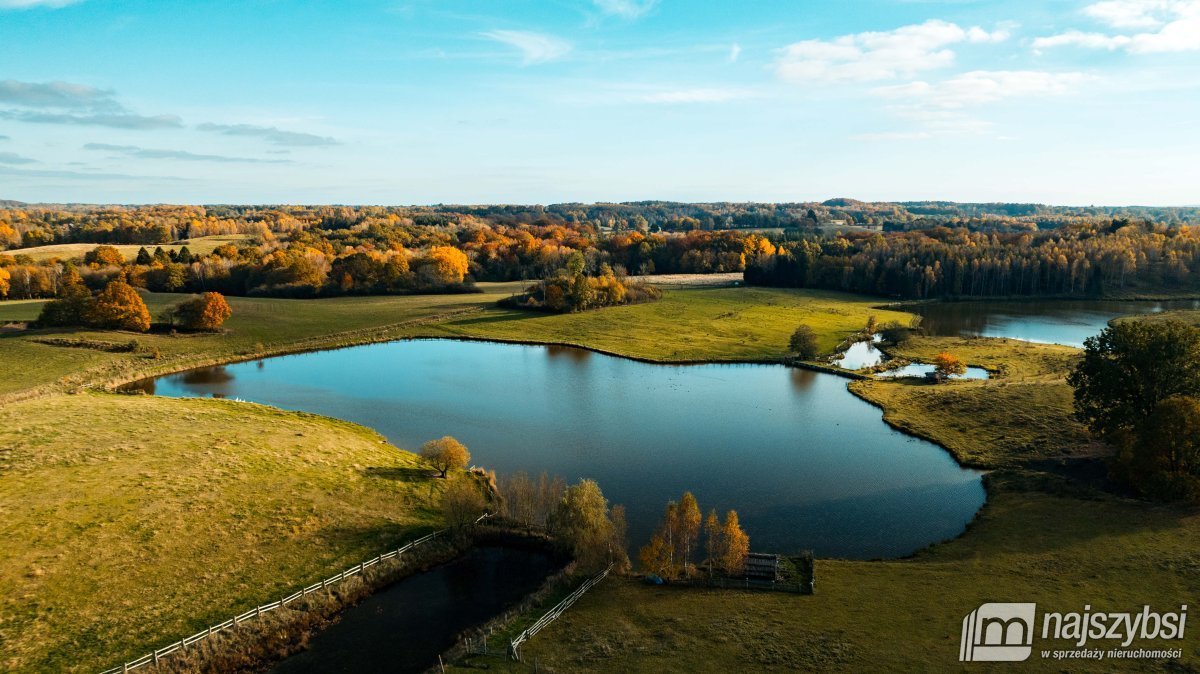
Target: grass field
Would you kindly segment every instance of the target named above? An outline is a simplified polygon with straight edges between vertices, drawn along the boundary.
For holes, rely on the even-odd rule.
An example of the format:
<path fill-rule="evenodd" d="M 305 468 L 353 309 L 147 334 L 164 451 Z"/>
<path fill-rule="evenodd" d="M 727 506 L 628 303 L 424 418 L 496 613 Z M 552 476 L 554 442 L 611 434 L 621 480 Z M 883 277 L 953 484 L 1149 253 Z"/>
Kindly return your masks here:
<path fill-rule="evenodd" d="M 911 314 L 872 308 L 879 300 L 829 291 L 746 288 L 667 289 L 659 302 L 571 314 L 541 314 L 499 309 L 442 323 L 429 330 L 431 334 L 570 344 L 654 361 L 678 361 L 777 360 L 786 355 L 789 336 L 801 322 L 818 332 L 820 348 L 827 353 L 850 334 L 862 329 L 872 314 L 881 322 L 897 320 L 907 323 Z"/>
<path fill-rule="evenodd" d="M 307 585 L 329 571 L 363 560 L 432 525 L 437 517 L 427 508 L 431 481 L 414 455 L 395 449 L 373 431 L 344 422 L 244 403 L 98 394 L 45 396 L 0 407 L 0 572 L 0 671 L 93 672 Z"/>
<path fill-rule="evenodd" d="M 35 261 L 41 261 L 56 258 L 65 261 L 79 258 L 99 245 L 110 245 L 91 243 L 77 243 L 73 244 L 57 244 L 4 251 L 0 251 L 0 255 L 27 255 Z M 227 243 L 236 243 L 247 239 L 247 235 L 218 235 L 185 240 L 170 244 L 160 245 L 165 251 L 178 250 L 186 245 L 193 254 L 209 254 L 218 247 Z M 128 261 L 135 260 L 138 250 L 144 245 L 137 244 L 116 244 L 112 246 L 117 248 Z M 158 244 L 150 244 L 143 247 L 152 253 Z"/>

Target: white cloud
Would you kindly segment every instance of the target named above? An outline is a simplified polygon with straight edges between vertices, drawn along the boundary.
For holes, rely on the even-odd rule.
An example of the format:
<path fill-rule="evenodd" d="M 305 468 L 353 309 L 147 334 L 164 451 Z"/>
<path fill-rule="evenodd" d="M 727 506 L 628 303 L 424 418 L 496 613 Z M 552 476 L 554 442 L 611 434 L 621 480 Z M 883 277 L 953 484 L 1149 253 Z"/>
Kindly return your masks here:
<path fill-rule="evenodd" d="M 737 62 L 739 58 L 742 51 L 741 46 L 737 43 L 732 43 L 729 54 L 728 59 L 732 63 Z"/>
<path fill-rule="evenodd" d="M 1116 28 L 1136 28 L 1157 29 L 1139 33 L 1110 35 L 1101 33 L 1072 30 L 1059 34 L 1035 39 L 1032 46 L 1036 50 L 1065 46 L 1114 50 L 1121 49 L 1137 54 L 1200 50 L 1200 0 L 1110 0 L 1089 5 L 1083 10 L 1086 14 Z"/>
<path fill-rule="evenodd" d="M 528 65 L 552 61 L 562 57 L 572 49 L 571 43 L 555 37 L 535 32 L 506 30 L 494 30 L 482 33 L 483 36 L 518 49 L 522 55 L 522 64 Z"/>
<path fill-rule="evenodd" d="M 0 0 L 0 9 L 28 9 L 38 7 L 59 8 L 82 1 L 83 0 Z"/>
<path fill-rule="evenodd" d="M 1077 46 L 1089 48 L 1116 49 L 1127 45 L 1132 39 L 1126 36 L 1111 36 L 1098 33 L 1087 33 L 1075 30 L 1071 30 L 1061 34 L 1045 37 L 1036 38 L 1033 42 L 1033 49 L 1038 50 L 1063 46 Z"/>
<path fill-rule="evenodd" d="M 1040 71 L 970 71 L 936 83 L 918 81 L 900 85 L 879 87 L 872 91 L 879 96 L 896 100 L 916 102 L 937 108 L 959 108 L 993 102 L 1014 97 L 1058 95 L 1069 93 L 1090 77 L 1082 73 L 1075 72 L 1055 73 Z"/>
<path fill-rule="evenodd" d="M 1170 10 L 1171 6 L 1179 3 L 1172 0 L 1106 0 L 1086 6 L 1083 11 L 1086 15 L 1116 28 L 1151 28 L 1163 25 L 1162 14 Z"/>
<path fill-rule="evenodd" d="M 660 104 L 717 103 L 755 97 L 754 92 L 744 89 L 706 88 L 694 88 L 692 89 L 685 89 L 661 91 L 643 94 L 632 95 L 629 100 L 636 102 Z"/>
<path fill-rule="evenodd" d="M 658 0 L 593 0 L 596 7 L 605 13 L 628 19 L 635 19 L 647 13 L 657 5 Z"/>
<path fill-rule="evenodd" d="M 873 81 L 911 76 L 918 72 L 952 65 L 956 56 L 949 46 L 966 42 L 975 43 L 1001 42 L 1010 36 L 1005 28 L 990 32 L 978 27 L 962 28 L 956 24 L 938 20 L 930 20 L 920 24 L 907 25 L 887 32 L 868 32 L 842 36 L 831 40 L 807 40 L 794 43 L 781 50 L 775 65 L 777 75 L 784 80 L 795 82 L 812 82 Z"/>

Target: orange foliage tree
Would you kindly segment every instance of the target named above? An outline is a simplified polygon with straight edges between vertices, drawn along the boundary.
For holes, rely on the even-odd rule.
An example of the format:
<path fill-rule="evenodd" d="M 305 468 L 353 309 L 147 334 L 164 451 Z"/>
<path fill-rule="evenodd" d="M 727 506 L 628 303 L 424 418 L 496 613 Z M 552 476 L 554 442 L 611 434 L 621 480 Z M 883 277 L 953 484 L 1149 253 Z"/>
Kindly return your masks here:
<path fill-rule="evenodd" d="M 935 371 L 940 378 L 946 378 L 952 375 L 960 375 L 965 373 L 967 369 L 966 363 L 958 357 L 946 352 L 940 352 L 934 359 Z"/>
<path fill-rule="evenodd" d="M 175 314 L 184 328 L 193 330 L 216 331 L 232 315 L 232 311 L 223 295 L 215 292 L 206 292 L 199 297 L 182 303 L 175 308 Z"/>
<path fill-rule="evenodd" d="M 470 455 L 465 445 L 451 436 L 445 436 L 439 439 L 429 441 L 423 444 L 420 455 L 437 470 L 442 478 L 446 477 L 449 470 L 453 468 L 465 468 L 470 460 Z"/>
<path fill-rule="evenodd" d="M 86 317 L 89 324 L 99 327 L 113 329 L 121 329 L 142 332 L 149 330 L 151 322 L 150 314 L 143 300 L 133 287 L 123 281 L 116 280 L 111 282 L 93 299 L 88 308 Z"/>
<path fill-rule="evenodd" d="M 10 286 L 10 282 L 9 281 L 11 277 L 10 273 L 2 267 L 0 267 L 0 299 L 4 299 L 7 298 Z"/>

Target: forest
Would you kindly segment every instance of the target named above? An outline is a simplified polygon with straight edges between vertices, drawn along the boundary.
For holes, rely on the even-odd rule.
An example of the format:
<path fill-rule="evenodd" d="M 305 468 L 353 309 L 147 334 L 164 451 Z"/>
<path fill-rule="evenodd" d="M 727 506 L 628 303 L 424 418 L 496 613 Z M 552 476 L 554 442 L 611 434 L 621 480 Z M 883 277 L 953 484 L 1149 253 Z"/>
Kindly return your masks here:
<path fill-rule="evenodd" d="M 939 227 L 927 230 L 870 235 L 849 234 L 832 237 L 805 236 L 796 241 L 781 242 L 774 254 L 757 255 L 748 262 L 745 274 L 747 283 L 767 286 L 820 288 L 913 299 L 1028 296 L 1101 297 L 1112 293 L 1182 291 L 1200 291 L 1200 229 L 1126 220 L 1077 224 L 1042 232 L 977 232 L 964 228 Z"/>
<path fill-rule="evenodd" d="M 1200 236 L 1191 222 L 1200 217 L 1200 208 L 1078 209 L 1021 204 L 881 204 L 835 199 L 817 204 L 678 204 L 667 202 L 538 206 L 323 207 L 195 206 L 25 206 L 3 201 L 0 217 L 0 271 L 0 298 L 57 297 L 67 266 L 74 265 L 88 287 L 98 290 L 122 275 L 131 285 L 161 292 L 219 292 L 226 295 L 295 297 L 471 291 L 474 281 L 552 280 L 578 258 L 585 276 L 744 272 L 748 284 L 819 288 L 905 298 L 1032 296 L 1095 296 L 1131 292 L 1194 291 L 1200 286 Z M 98 244 L 84 255 L 33 258 L 27 248 L 58 243 Z M 240 236 L 207 252 L 161 249 L 162 245 L 218 235 Z M 132 260 L 111 246 L 119 244 L 143 245 Z"/>

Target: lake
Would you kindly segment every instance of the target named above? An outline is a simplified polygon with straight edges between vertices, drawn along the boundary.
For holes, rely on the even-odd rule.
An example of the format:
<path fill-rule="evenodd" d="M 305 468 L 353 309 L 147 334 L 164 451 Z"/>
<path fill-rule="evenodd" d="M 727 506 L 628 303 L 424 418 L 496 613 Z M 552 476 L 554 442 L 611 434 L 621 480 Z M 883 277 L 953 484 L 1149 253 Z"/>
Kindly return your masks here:
<path fill-rule="evenodd" d="M 573 481 L 584 477 L 596 479 L 611 502 L 627 506 L 632 552 L 646 542 L 668 501 L 691 489 L 704 511 L 736 509 L 756 551 L 790 553 L 811 548 L 818 556 L 860 558 L 900 556 L 960 534 L 986 498 L 978 471 L 962 469 L 942 448 L 891 429 L 882 422 L 881 410 L 851 395 L 841 377 L 777 365 L 656 365 L 569 348 L 442 340 L 416 340 L 377 344 L 273 358 L 171 375 L 139 384 L 149 392 L 171 396 L 217 396 L 247 400 L 350 420 L 378 430 L 398 446 L 415 451 L 429 439 L 453 434 L 470 448 L 473 463 L 503 473 L 547 471 Z"/>
<path fill-rule="evenodd" d="M 1082 347 L 1085 339 L 1101 332 L 1113 318 L 1126 315 L 1147 314 L 1171 310 L 1200 309 L 1200 300 L 1148 301 L 1113 301 L 1066 300 L 1060 301 L 980 302 L 940 302 L 902 307 L 904 311 L 922 316 L 921 326 L 928 334 L 940 336 L 971 336 L 1002 337 L 1077 347 Z"/>
<path fill-rule="evenodd" d="M 541 585 L 545 578 L 559 567 L 543 553 L 524 550 L 489 546 L 475 547 L 453 561 L 402 580 L 340 613 L 338 622 L 312 637 L 306 650 L 283 661 L 270 670 L 272 674 L 294 674 L 314 672 L 367 672 L 394 673 L 423 672 L 436 663 L 438 655 L 453 646 L 456 634 L 486 621 L 518 602 Z"/>

